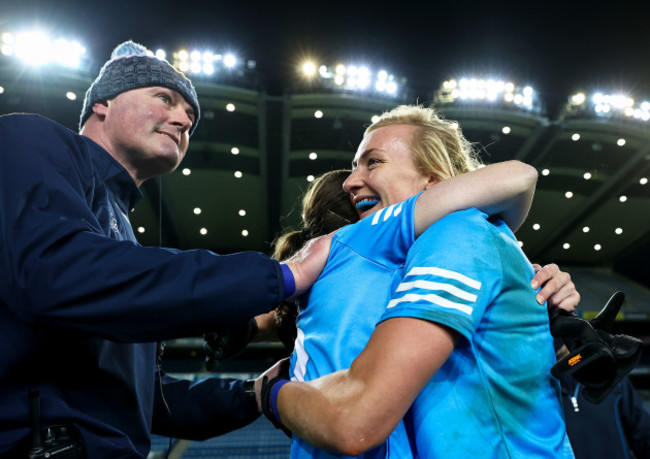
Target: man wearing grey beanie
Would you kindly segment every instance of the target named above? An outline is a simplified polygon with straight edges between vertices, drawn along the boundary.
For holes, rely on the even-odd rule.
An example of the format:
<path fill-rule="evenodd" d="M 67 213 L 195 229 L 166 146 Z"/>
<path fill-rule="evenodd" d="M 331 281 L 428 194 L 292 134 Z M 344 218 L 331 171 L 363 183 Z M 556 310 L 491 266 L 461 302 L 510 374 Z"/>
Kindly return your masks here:
<path fill-rule="evenodd" d="M 251 385 L 262 383 L 213 378 L 196 383 L 171 378 L 160 371 L 156 341 L 203 334 L 221 327 L 242 324 L 274 307 L 285 298 L 302 293 L 315 281 L 328 256 L 329 238 L 319 239 L 296 258 L 282 264 L 262 254 L 252 252 L 221 256 L 205 250 L 187 251 L 141 246 L 136 242 L 127 214 L 141 197 L 139 186 L 149 178 L 175 170 L 187 152 L 190 137 L 199 120 L 200 109 L 195 89 L 185 76 L 138 44 L 129 41 L 117 47 L 87 92 L 81 114 L 79 135 L 42 116 L 21 114 L 0 116 L 0 271 L 0 417 L 0 457 L 47 457 L 50 445 L 91 458 L 145 458 L 149 454 L 151 433 L 190 439 L 205 439 L 244 426 L 259 416 Z M 47 442 L 30 421 L 30 415 L 40 414 L 40 425 L 47 430 Z"/>

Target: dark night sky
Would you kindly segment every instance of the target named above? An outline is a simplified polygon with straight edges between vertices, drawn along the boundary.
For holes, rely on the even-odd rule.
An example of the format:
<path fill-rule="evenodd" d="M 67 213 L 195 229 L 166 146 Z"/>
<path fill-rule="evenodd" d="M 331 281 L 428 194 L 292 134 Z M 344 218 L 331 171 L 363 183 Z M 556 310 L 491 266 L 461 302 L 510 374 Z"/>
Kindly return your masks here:
<path fill-rule="evenodd" d="M 650 20 L 650 1 L 594 1 L 500 2 L 451 0 L 423 3 L 409 7 L 407 2 L 341 2 L 339 7 L 336 2 L 256 2 L 180 1 L 173 4 L 167 2 L 42 0 L 5 0 L 0 7 L 0 29 L 14 29 L 20 25 L 39 24 L 52 32 L 76 38 L 85 44 L 92 55 L 104 61 L 117 43 L 130 38 L 153 49 L 160 47 L 171 50 L 181 46 L 205 45 L 217 50 L 231 48 L 244 58 L 257 60 L 259 70 L 275 82 L 290 74 L 299 57 L 307 55 L 349 61 L 357 57 L 372 65 L 388 67 L 395 75 L 405 75 L 424 103 L 443 79 L 464 74 L 491 74 L 511 79 L 520 84 L 531 84 L 549 105 L 560 103 L 577 90 L 599 89 L 608 92 L 627 90 L 637 99 L 650 97 L 650 35 L 647 25 Z"/>

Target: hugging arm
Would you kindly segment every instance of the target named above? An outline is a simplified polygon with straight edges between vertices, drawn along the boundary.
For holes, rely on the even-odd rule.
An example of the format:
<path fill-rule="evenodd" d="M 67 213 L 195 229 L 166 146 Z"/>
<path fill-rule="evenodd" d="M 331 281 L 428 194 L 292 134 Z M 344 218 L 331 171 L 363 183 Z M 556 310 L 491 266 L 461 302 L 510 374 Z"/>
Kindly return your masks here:
<path fill-rule="evenodd" d="M 514 232 L 522 224 L 531 206 L 538 175 L 535 168 L 519 161 L 513 160 L 494 164 L 438 182 L 428 188 L 417 200 L 415 211 L 415 236 L 417 237 L 436 221 L 450 213 L 468 208 L 475 207 L 488 214 L 499 216 Z"/>

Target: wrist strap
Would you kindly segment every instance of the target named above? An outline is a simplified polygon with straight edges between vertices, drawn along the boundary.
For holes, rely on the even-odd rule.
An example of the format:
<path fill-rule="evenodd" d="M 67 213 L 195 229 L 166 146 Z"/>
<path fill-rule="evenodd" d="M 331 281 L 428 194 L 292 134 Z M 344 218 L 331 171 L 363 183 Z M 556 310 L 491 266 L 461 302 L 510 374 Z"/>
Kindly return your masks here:
<path fill-rule="evenodd" d="M 271 387 L 270 400 L 270 405 L 271 411 L 273 415 L 276 419 L 278 423 L 282 424 L 282 422 L 278 410 L 277 406 L 277 402 L 279 391 L 284 385 L 291 381 L 284 379 L 278 381 Z"/>
<path fill-rule="evenodd" d="M 295 279 L 293 274 L 289 266 L 285 264 L 280 264 L 283 276 L 284 292 L 284 299 L 291 297 L 295 292 Z"/>

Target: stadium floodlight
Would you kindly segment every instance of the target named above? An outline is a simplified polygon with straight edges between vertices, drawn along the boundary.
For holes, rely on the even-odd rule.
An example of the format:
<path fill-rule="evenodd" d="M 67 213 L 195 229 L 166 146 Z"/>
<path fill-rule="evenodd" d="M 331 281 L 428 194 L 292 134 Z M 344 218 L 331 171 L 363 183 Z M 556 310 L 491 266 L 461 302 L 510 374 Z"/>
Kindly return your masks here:
<path fill-rule="evenodd" d="M 34 66 L 39 66 L 51 64 L 56 64 L 71 68 L 79 68 L 82 57 L 86 52 L 85 48 L 75 41 L 67 40 L 62 38 L 52 39 L 46 34 L 40 31 L 35 31 L 31 32 L 23 32 L 16 34 L 8 32 L 3 33 L 1 37 L 2 43 L 0 50 L 5 56 L 14 56 L 29 65 Z"/>
<path fill-rule="evenodd" d="M 529 86 L 519 88 L 511 82 L 495 78 L 462 77 L 445 80 L 438 91 L 434 95 L 435 102 L 443 104 L 454 103 L 483 103 L 513 105 L 523 109 L 541 111 L 541 104 L 533 88 Z"/>
<path fill-rule="evenodd" d="M 563 116 L 573 117 L 586 116 L 591 117 L 595 116 L 600 117 L 628 119 L 633 119 L 641 121 L 646 121 L 650 120 L 650 103 L 644 101 L 636 106 L 634 99 L 629 95 L 621 92 L 612 94 L 608 94 L 601 91 L 596 91 L 589 98 L 583 93 L 574 94 L 569 99 L 563 110 Z"/>
<path fill-rule="evenodd" d="M 319 74 L 321 77 L 322 78 L 332 78 L 332 74 L 330 70 L 325 65 L 321 65 L 319 68 Z"/>
<path fill-rule="evenodd" d="M 316 67 L 314 63 L 309 61 L 310 62 L 305 62 L 302 67 L 303 72 L 306 76 L 310 77 L 315 75 L 316 71 Z"/>
<path fill-rule="evenodd" d="M 204 74 L 208 75 L 212 75 L 214 72 L 215 71 L 214 67 L 215 66 L 210 63 L 204 63 L 202 69 Z"/>
<path fill-rule="evenodd" d="M 166 59 L 166 53 L 163 49 L 159 49 L 154 53 L 157 58 L 162 60 L 165 59 Z"/>
<path fill-rule="evenodd" d="M 195 73 L 201 73 L 202 69 L 202 66 L 200 61 L 192 61 L 190 64 L 190 72 Z"/>
<path fill-rule="evenodd" d="M 226 67 L 231 68 L 235 67 L 237 63 L 237 59 L 234 55 L 229 53 L 224 56 L 223 60 Z"/>
<path fill-rule="evenodd" d="M 369 66 L 362 63 L 346 64 L 340 62 L 333 66 L 311 64 L 307 68 L 304 63 L 300 72 L 302 76 L 308 75 L 316 78 L 310 80 L 310 84 L 317 83 L 327 88 L 334 89 L 338 91 L 345 91 L 369 93 L 392 96 L 397 94 L 399 88 L 394 76 L 389 73 L 386 69 L 375 71 Z"/>

